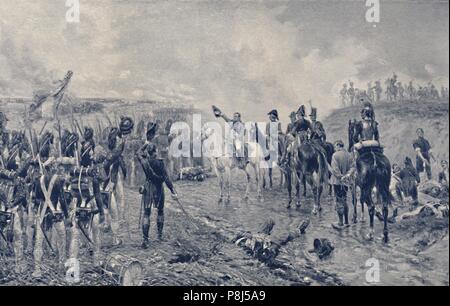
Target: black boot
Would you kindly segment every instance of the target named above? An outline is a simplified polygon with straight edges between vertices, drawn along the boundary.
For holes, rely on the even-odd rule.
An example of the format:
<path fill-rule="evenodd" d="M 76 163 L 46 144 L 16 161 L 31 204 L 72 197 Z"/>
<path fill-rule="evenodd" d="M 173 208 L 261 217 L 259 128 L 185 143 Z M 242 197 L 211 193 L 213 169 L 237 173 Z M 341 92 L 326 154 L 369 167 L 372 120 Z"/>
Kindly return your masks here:
<path fill-rule="evenodd" d="M 384 218 L 381 212 L 380 211 L 376 211 L 375 216 L 376 214 L 376 216 L 380 222 L 384 222 Z"/>
<path fill-rule="evenodd" d="M 158 215 L 157 220 L 157 226 L 158 236 L 158 240 L 163 240 L 163 235 L 164 219 L 164 215 Z"/>
<path fill-rule="evenodd" d="M 332 224 L 332 227 L 337 230 L 339 230 L 343 229 L 344 226 L 343 221 L 343 214 L 338 214 L 339 220 L 339 222 L 337 224 L 335 223 Z"/>
<path fill-rule="evenodd" d="M 348 208 L 344 210 L 344 224 L 347 226 L 349 226 L 348 209 Z"/>
<path fill-rule="evenodd" d="M 144 224 L 143 226 L 142 224 L 143 240 L 141 247 L 144 249 L 146 249 L 148 248 L 149 240 L 149 233 L 150 225 L 148 224 Z"/>

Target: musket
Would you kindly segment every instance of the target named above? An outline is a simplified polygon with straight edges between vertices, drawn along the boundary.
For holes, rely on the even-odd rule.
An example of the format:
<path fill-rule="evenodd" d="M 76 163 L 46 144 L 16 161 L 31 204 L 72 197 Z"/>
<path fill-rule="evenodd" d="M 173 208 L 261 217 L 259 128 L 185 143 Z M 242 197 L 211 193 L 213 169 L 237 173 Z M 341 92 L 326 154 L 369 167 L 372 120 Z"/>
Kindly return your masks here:
<path fill-rule="evenodd" d="M 60 121 L 58 118 L 58 146 L 59 156 L 62 157 L 62 146 L 61 141 L 62 143 L 61 128 Z"/>
<path fill-rule="evenodd" d="M 103 113 L 108 122 L 110 127 L 114 126 L 113 125 L 110 118 L 109 117 L 106 113 Z"/>
<path fill-rule="evenodd" d="M 74 118 L 75 125 L 79 132 L 80 134 L 80 138 L 83 134 L 83 132 L 79 124 L 78 125 L 78 121 Z"/>
<path fill-rule="evenodd" d="M 44 123 L 44 124 L 41 129 L 39 133 L 39 135 L 42 135 L 43 132 L 45 127 L 46 127 L 46 126 L 48 122 L 47 119 Z"/>

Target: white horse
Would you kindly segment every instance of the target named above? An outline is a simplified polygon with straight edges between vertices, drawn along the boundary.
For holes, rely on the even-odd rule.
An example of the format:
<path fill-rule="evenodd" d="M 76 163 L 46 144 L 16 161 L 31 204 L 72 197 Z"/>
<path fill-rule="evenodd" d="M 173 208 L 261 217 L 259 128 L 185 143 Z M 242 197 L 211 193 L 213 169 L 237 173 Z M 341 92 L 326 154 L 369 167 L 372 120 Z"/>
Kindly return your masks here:
<path fill-rule="evenodd" d="M 248 151 L 248 158 L 246 163 L 240 161 L 235 157 L 222 151 L 224 150 L 216 150 L 216 148 L 209 152 L 209 158 L 213 169 L 218 179 L 220 190 L 219 203 L 223 202 L 225 193 L 226 193 L 226 197 L 225 201 L 229 204 L 231 196 L 231 170 L 236 168 L 245 171 L 247 182 L 244 197 L 245 201 L 249 198 L 250 188 L 252 180 L 252 173 L 254 174 L 257 191 L 257 198 L 261 201 L 263 201 L 262 188 L 263 179 L 266 174 L 265 170 L 268 164 L 265 160 L 263 150 L 260 144 L 256 142 L 247 142 L 246 146 Z M 218 135 L 210 130 L 207 130 L 203 132 L 202 143 L 207 139 L 216 144 L 220 143 L 223 147 L 224 141 L 221 135 Z M 244 144 L 236 141 L 235 145 L 239 150 L 239 146 L 243 146 Z M 253 123 L 252 128 L 256 127 Z"/>

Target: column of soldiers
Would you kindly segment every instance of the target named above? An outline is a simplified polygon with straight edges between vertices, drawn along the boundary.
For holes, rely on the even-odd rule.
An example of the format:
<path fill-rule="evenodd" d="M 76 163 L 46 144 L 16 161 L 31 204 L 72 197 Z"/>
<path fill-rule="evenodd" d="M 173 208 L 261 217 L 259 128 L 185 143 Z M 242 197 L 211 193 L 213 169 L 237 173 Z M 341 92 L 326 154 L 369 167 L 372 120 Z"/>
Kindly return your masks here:
<path fill-rule="evenodd" d="M 86 247 L 95 266 L 100 266 L 102 262 L 101 246 L 104 233 L 110 231 L 112 238 L 112 244 L 116 246 L 122 244 L 121 224 L 125 225 L 129 234 L 129 208 L 124 202 L 123 182 L 127 175 L 123 154 L 127 136 L 134 127 L 131 118 L 123 117 L 118 127 L 107 127 L 107 144 L 104 148 L 96 146 L 93 129 L 89 127 L 61 131 L 61 125 L 55 126 L 57 132 L 45 131 L 38 133 L 29 127 L 27 137 L 25 132 L 7 131 L 8 118 L 0 111 L 0 253 L 14 255 L 16 273 L 22 273 L 31 265 L 34 278 L 41 278 L 43 270 L 43 259 L 49 255 L 55 256 L 55 264 L 62 270 L 68 258 L 78 259 L 82 248 Z M 162 160 L 156 158 L 156 149 L 150 150 L 146 144 L 140 151 L 138 158 L 146 175 L 146 183 L 143 189 L 145 204 L 145 218 L 149 217 L 151 205 L 158 205 L 158 237 L 162 238 L 164 219 L 163 209 L 164 201 L 159 180 L 159 167 L 165 168 Z M 166 183 L 171 186 L 168 177 Z M 148 174 L 156 170 L 156 174 Z"/>
<path fill-rule="evenodd" d="M 398 80 L 398 76 L 394 73 L 392 77 L 388 78 L 385 82 L 386 87 L 384 92 L 386 101 L 391 102 L 417 101 L 434 100 L 448 100 L 449 98 L 448 87 L 441 86 L 440 92 L 431 81 L 424 86 L 419 85 L 416 87 L 411 80 L 408 84 L 404 84 Z M 378 104 L 382 101 L 383 89 L 380 80 L 376 80 L 373 87 L 372 82 L 368 82 L 366 91 L 355 87 L 353 82 L 349 80 L 349 85 L 344 83 L 339 93 L 339 104 L 343 107 L 358 105 L 362 106 L 365 102 L 369 102 L 373 104 Z"/>

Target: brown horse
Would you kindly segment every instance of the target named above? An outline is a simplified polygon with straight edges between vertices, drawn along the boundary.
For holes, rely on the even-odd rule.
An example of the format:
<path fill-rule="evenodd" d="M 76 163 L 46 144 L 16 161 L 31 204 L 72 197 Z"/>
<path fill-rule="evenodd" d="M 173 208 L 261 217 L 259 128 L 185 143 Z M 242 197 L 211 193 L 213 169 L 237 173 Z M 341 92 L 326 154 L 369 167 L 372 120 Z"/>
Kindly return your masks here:
<path fill-rule="evenodd" d="M 287 186 L 289 198 L 289 202 L 286 208 L 290 208 L 292 200 L 292 180 L 294 180 L 296 188 L 296 195 L 297 201 L 296 206 L 300 208 L 300 185 L 303 185 L 303 197 L 306 197 L 306 191 L 307 183 L 311 188 L 314 196 L 315 206 L 313 212 L 315 214 L 321 210 L 320 202 L 320 198 L 323 191 L 323 186 L 327 184 L 329 176 L 328 164 L 331 163 L 331 159 L 334 152 L 334 148 L 332 144 L 327 142 L 323 145 L 325 153 L 325 157 L 317 148 L 320 144 L 311 141 L 301 137 L 297 137 L 290 146 L 290 153 L 291 157 L 290 164 L 284 167 L 283 168 L 286 175 Z"/>
<path fill-rule="evenodd" d="M 372 191 L 376 188 L 378 196 L 382 203 L 383 207 L 382 213 L 383 217 L 384 228 L 383 232 L 384 236 L 384 242 L 388 243 L 388 228 L 387 224 L 388 220 L 388 207 L 391 201 L 391 197 L 389 189 L 391 177 L 391 167 L 390 162 L 386 156 L 384 155 L 381 147 L 368 147 L 360 150 L 359 155 L 356 161 L 356 168 L 357 172 L 356 177 L 356 185 L 360 188 L 361 192 L 360 201 L 362 205 L 366 204 L 368 206 L 370 221 L 370 231 L 366 237 L 372 241 L 374 233 L 374 227 L 375 205 L 372 196 Z M 349 122 L 349 133 L 354 133 L 354 126 L 353 122 Z M 356 201 L 354 201 L 354 222 L 356 219 Z M 353 141 L 351 141 L 350 148 L 353 148 Z M 354 194 L 356 188 L 353 188 Z M 349 139 L 353 139 L 351 136 Z"/>

